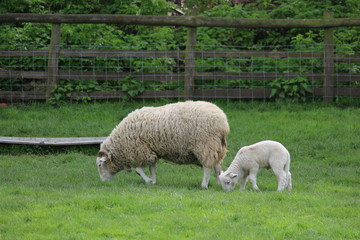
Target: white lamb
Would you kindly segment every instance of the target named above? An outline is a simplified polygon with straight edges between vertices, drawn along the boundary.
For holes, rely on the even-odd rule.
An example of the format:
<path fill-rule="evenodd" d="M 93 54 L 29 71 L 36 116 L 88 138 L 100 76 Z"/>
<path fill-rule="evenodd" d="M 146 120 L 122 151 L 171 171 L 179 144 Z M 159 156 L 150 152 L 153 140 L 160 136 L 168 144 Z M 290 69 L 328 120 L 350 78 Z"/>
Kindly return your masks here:
<path fill-rule="evenodd" d="M 278 183 L 278 191 L 283 191 L 286 187 L 288 190 L 292 190 L 291 174 L 289 170 L 290 168 L 290 155 L 286 148 L 281 143 L 273 141 L 262 141 L 252 145 L 243 147 L 239 150 L 233 161 L 227 170 L 220 175 L 220 180 L 223 190 L 230 191 L 234 189 L 238 181 L 241 181 L 240 189 L 242 192 L 248 179 L 251 183 L 254 190 L 259 190 L 259 189 L 256 183 L 256 177 L 257 173 L 260 168 L 272 169 L 277 177 Z"/>
<path fill-rule="evenodd" d="M 159 158 L 179 164 L 195 164 L 203 167 L 204 174 L 201 186 L 207 189 L 210 176 L 211 169 L 215 169 L 216 176 L 219 184 L 219 176 L 221 172 L 221 163 L 227 152 L 226 145 L 226 137 L 229 132 L 229 127 L 226 116 L 223 111 L 214 104 L 202 101 L 188 101 L 171 104 L 169 104 L 159 107 L 145 107 L 134 111 L 121 121 L 119 125 L 112 131 L 110 135 L 101 145 L 96 162 L 98 166 L 99 173 L 101 180 L 109 180 L 118 172 L 123 169 L 131 171 L 131 168 L 136 168 L 136 172 L 148 183 L 156 184 L 156 178 L 155 174 L 156 164 Z M 151 178 L 147 177 L 142 168 L 149 167 Z"/>

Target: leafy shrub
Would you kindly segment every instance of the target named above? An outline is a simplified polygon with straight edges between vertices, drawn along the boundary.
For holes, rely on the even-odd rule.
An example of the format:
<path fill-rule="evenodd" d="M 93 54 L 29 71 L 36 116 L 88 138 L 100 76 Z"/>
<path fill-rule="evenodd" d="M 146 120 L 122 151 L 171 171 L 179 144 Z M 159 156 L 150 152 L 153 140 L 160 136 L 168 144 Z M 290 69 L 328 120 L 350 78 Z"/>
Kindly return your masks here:
<path fill-rule="evenodd" d="M 84 103 L 90 103 L 93 99 L 89 96 L 72 97 L 72 92 L 81 93 L 100 91 L 122 91 L 128 94 L 128 96 L 123 97 L 123 100 L 127 100 L 134 97 L 139 94 L 143 92 L 145 89 L 141 81 L 138 80 L 133 76 L 129 74 L 129 75 L 122 79 L 118 81 L 106 82 L 102 83 L 102 84 L 98 81 L 93 80 L 84 82 L 85 81 L 69 79 L 61 80 L 59 84 L 55 85 L 55 86 L 52 92 L 53 97 L 49 99 L 50 104 L 57 106 L 69 101 L 72 101 Z"/>
<path fill-rule="evenodd" d="M 305 77 L 300 76 L 295 78 L 290 79 L 278 78 L 271 82 L 269 85 L 271 87 L 271 91 L 270 98 L 271 98 L 282 101 L 293 102 L 305 102 L 306 100 L 306 96 L 310 93 L 312 93 L 312 90 L 310 86 L 309 80 Z"/>
<path fill-rule="evenodd" d="M 53 105 L 60 105 L 70 100 L 74 100 L 77 102 L 89 103 L 92 99 L 90 97 L 86 96 L 78 97 L 74 99 L 72 99 L 72 92 L 87 92 L 98 91 L 102 89 L 96 81 L 91 81 L 84 84 L 83 81 L 77 80 L 72 80 L 64 79 L 66 80 L 61 80 L 59 84 L 55 85 L 55 86 L 52 92 L 53 97 L 49 99 L 49 103 Z"/>
<path fill-rule="evenodd" d="M 129 74 L 129 75 L 122 79 L 121 90 L 121 91 L 126 92 L 129 96 L 129 97 L 127 96 L 123 97 L 124 100 L 126 100 L 130 97 L 130 98 L 134 97 L 139 94 L 143 92 L 145 89 L 141 81 L 138 80 L 133 76 Z"/>

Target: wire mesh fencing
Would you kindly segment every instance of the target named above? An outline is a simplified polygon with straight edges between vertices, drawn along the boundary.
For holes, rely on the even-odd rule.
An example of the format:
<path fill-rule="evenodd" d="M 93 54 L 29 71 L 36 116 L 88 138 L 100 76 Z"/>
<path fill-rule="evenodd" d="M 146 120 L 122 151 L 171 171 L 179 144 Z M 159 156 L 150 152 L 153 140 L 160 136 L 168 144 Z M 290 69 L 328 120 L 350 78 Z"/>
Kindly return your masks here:
<path fill-rule="evenodd" d="M 54 104 L 66 102 L 123 101 L 130 99 L 155 99 L 170 98 L 175 100 L 192 99 L 219 99 L 258 100 L 313 101 L 327 98 L 360 98 L 360 55 L 347 45 L 332 45 L 333 52 L 327 54 L 324 44 L 313 45 L 263 46 L 257 47 L 235 46 L 197 46 L 193 52 L 186 51 L 185 46 L 148 46 L 146 50 L 136 47 L 106 47 L 96 48 L 92 46 L 59 46 L 58 54 L 52 55 L 47 46 L 0 46 L 0 102 L 9 103 L 20 103 L 38 101 L 47 101 Z"/>

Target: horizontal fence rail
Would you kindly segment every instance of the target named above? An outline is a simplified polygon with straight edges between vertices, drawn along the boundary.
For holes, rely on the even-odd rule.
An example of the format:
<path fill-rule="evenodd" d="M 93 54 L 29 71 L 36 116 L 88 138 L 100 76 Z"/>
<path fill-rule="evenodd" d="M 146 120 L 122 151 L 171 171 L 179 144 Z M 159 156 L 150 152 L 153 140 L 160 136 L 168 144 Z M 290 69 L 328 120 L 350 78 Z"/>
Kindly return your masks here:
<path fill-rule="evenodd" d="M 185 58 L 185 51 L 169 50 L 104 50 L 82 49 L 61 49 L 59 52 L 60 56 L 79 57 L 158 57 Z M 234 58 L 243 57 L 247 58 L 254 57 L 267 57 L 290 58 L 324 58 L 324 52 L 308 52 L 268 51 L 248 51 L 226 50 L 195 50 L 194 53 L 196 57 L 230 57 Z M 0 50 L 0 56 L 5 57 L 33 57 L 38 56 L 47 57 L 50 51 L 46 50 Z M 335 54 L 333 58 L 334 62 L 360 62 L 360 54 Z"/>
<path fill-rule="evenodd" d="M 326 28 L 339 27 L 360 26 L 360 18 L 348 18 L 326 19 L 257 19 L 235 18 L 206 17 L 188 16 L 164 16 L 142 15 L 123 15 L 101 14 L 23 14 L 0 14 L 0 22 L 5 23 L 20 23 L 24 22 L 43 23 L 70 24 L 82 24 L 86 23 L 99 24 L 115 24 L 138 25 L 165 26 L 205 27 L 220 27 L 243 28 Z"/>

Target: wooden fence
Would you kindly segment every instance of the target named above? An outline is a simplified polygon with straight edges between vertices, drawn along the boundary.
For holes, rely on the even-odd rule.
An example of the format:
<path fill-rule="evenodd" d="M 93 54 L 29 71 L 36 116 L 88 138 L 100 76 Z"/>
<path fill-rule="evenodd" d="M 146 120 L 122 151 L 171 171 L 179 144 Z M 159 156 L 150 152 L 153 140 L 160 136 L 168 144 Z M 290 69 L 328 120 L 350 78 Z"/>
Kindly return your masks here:
<path fill-rule="evenodd" d="M 0 57 L 43 57 L 47 59 L 47 69 L 43 71 L 19 71 L 0 68 L 0 79 L 34 79 L 43 81 L 46 88 L 42 90 L 0 91 L 0 101 L 11 102 L 33 100 L 45 100 L 50 98 L 55 85 L 62 79 L 72 79 L 105 81 L 115 81 L 126 77 L 130 72 L 106 72 L 74 70 L 61 70 L 59 63 L 60 57 L 107 57 L 122 58 L 126 57 L 137 58 L 147 57 L 156 58 L 172 58 L 179 63 L 184 63 L 183 70 L 175 72 L 138 73 L 132 72 L 132 76 L 141 81 L 178 81 L 183 82 L 183 87 L 178 90 L 145 90 L 134 97 L 139 98 L 176 98 L 195 99 L 218 98 L 268 98 L 271 92 L 269 88 L 260 88 L 197 89 L 194 84 L 198 80 L 216 80 L 220 79 L 233 80 L 245 79 L 253 81 L 260 80 L 270 81 L 281 77 L 287 79 L 296 77 L 300 75 L 314 81 L 321 81 L 323 86 L 313 87 L 313 97 L 321 97 L 325 101 L 331 101 L 337 96 L 360 97 L 360 88 L 346 87 L 337 87 L 335 82 L 360 82 L 360 74 L 335 73 L 335 63 L 346 62 L 360 62 L 360 55 L 334 53 L 333 27 L 343 27 L 360 26 L 360 18 L 344 19 L 332 19 L 330 14 L 325 14 L 323 19 L 277 19 L 276 20 L 224 18 L 186 17 L 151 16 L 97 15 L 25 14 L 0 14 L 0 23 L 36 22 L 53 24 L 51 39 L 51 43 L 48 50 L 0 50 Z M 182 51 L 138 51 L 71 49 L 60 49 L 61 24 L 84 24 L 82 23 L 113 24 L 154 25 L 165 26 L 188 26 L 188 39 L 186 49 Z M 292 28 L 296 27 L 313 28 L 325 28 L 324 47 L 324 52 L 293 52 L 271 51 L 231 50 L 214 50 L 208 51 L 198 50 L 196 44 L 196 28 L 205 26 L 210 27 L 261 28 Z M 319 73 L 312 73 L 244 72 L 196 72 L 196 58 L 255 58 L 259 57 L 269 58 L 296 58 L 319 59 L 323 60 L 323 71 Z M 117 99 L 128 95 L 122 91 L 108 91 L 106 92 L 72 92 L 70 97 L 74 98 L 88 96 L 94 99 Z"/>

